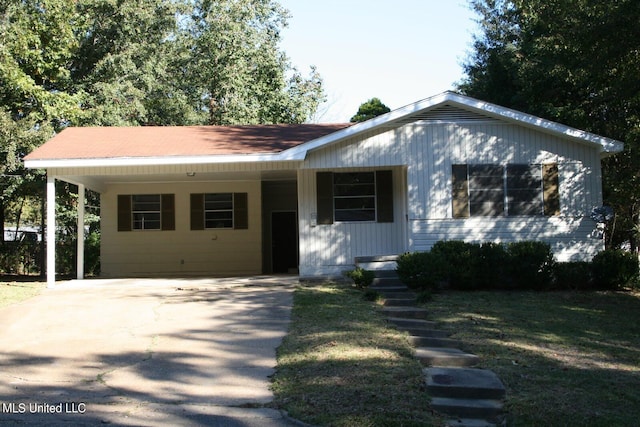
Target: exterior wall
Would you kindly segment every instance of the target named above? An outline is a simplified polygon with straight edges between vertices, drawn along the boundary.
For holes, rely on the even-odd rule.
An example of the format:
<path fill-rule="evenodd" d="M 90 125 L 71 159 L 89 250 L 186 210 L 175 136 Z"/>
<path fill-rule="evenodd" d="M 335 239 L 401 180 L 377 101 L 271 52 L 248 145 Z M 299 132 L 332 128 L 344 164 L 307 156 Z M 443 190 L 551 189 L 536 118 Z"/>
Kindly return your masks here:
<path fill-rule="evenodd" d="M 218 182 L 127 184 L 110 185 L 107 191 L 101 194 L 101 274 L 106 277 L 172 275 L 233 275 L 260 274 L 262 270 L 262 251 L 261 188 L 260 181 L 230 181 Z M 190 231 L 190 193 L 210 193 L 215 192 L 248 192 L 249 227 L 245 230 L 221 229 Z M 156 194 L 160 193 L 175 193 L 175 211 L 176 229 L 171 231 L 139 231 L 117 232 L 117 194 Z"/>
<path fill-rule="evenodd" d="M 340 222 L 329 225 L 312 225 L 314 215 L 317 211 L 316 190 L 316 169 L 299 170 L 298 179 L 300 257 L 300 273 L 301 277 L 314 276 L 336 276 L 354 267 L 354 257 L 361 256 L 399 254 L 406 251 L 407 236 L 405 214 L 405 172 L 403 168 L 393 167 L 394 202 L 394 223 L 358 222 Z M 342 169 L 339 171 L 349 171 L 355 169 Z M 356 169 L 361 171 L 374 169 Z"/>
<path fill-rule="evenodd" d="M 589 259 L 605 246 L 595 231 L 596 224 L 588 218 L 592 208 L 602 205 L 600 160 L 598 151 L 586 145 L 554 137 L 519 126 L 494 122 L 461 124 L 445 123 L 426 125 L 416 124 L 404 126 L 407 155 L 411 162 L 408 171 L 410 238 L 409 244 L 410 250 L 428 250 L 437 240 L 451 240 L 507 242 L 521 240 L 540 240 L 550 243 L 557 259 L 562 261 Z M 559 173 L 561 215 L 554 217 L 514 217 L 452 219 L 451 164 L 484 164 L 538 163 L 558 163 Z"/>
<path fill-rule="evenodd" d="M 605 246 L 595 230 L 596 225 L 589 217 L 592 208 L 602 205 L 600 159 L 598 150 L 587 145 L 556 137 L 524 127 L 493 120 L 451 123 L 445 121 L 417 122 L 381 132 L 365 134 L 310 153 L 298 174 L 300 214 L 300 267 L 302 276 L 337 274 L 352 267 L 354 256 L 398 254 L 408 250 L 428 250 L 437 240 L 451 240 L 508 242 L 522 240 L 538 240 L 550 243 L 557 259 L 561 261 L 589 259 Z M 452 219 L 451 165 L 464 164 L 558 163 L 561 215 L 553 217 L 513 217 Z M 316 206 L 315 172 L 319 170 L 346 171 L 358 167 L 371 170 L 393 167 L 394 173 L 395 220 L 394 224 L 350 223 L 311 227 L 310 222 Z"/>

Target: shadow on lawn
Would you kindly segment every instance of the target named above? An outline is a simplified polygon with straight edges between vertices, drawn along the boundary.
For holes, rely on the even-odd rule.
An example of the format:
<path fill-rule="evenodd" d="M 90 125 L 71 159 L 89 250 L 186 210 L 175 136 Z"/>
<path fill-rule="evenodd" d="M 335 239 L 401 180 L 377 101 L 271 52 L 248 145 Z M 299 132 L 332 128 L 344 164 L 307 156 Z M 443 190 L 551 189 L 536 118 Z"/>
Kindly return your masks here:
<path fill-rule="evenodd" d="M 587 293 L 532 293 L 524 292 L 502 293 L 479 292 L 463 294 L 445 294 L 437 297 L 431 305 L 434 320 L 438 320 L 472 351 L 480 356 L 484 367 L 494 370 L 507 387 L 507 404 L 505 408 L 513 422 L 519 425 L 635 425 L 640 417 L 640 390 L 636 387 L 640 382 L 640 295 L 636 293 L 591 292 Z"/>

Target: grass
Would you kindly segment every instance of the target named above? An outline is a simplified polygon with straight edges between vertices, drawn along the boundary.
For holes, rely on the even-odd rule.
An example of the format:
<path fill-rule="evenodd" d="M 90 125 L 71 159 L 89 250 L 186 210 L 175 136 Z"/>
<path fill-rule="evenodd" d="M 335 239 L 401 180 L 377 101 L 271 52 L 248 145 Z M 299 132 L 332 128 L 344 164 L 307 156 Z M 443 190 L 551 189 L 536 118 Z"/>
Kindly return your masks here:
<path fill-rule="evenodd" d="M 640 304 L 640 293 L 589 292 L 585 293 L 477 292 L 472 293 L 453 292 L 435 295 L 426 305 L 430 310 L 430 318 L 439 322 L 442 328 L 453 332 L 452 336 L 465 343 L 465 349 L 481 357 L 483 367 L 493 370 L 501 379 L 507 388 L 506 413 L 508 425 L 525 426 L 636 426 L 640 417 Z"/>
<path fill-rule="evenodd" d="M 0 277 L 0 308 L 23 301 L 40 293 L 46 286 L 45 282 L 35 281 L 10 281 L 10 279 Z"/>
<path fill-rule="evenodd" d="M 348 285 L 334 284 L 300 286 L 295 293 L 290 331 L 278 350 L 278 366 L 272 387 L 276 397 L 276 404 L 295 418 L 314 425 L 349 426 L 417 426 L 440 425 L 441 421 L 430 410 L 428 397 L 425 391 L 421 364 L 413 357 L 413 349 L 403 334 L 387 326 L 375 303 L 366 301 L 361 292 Z"/>

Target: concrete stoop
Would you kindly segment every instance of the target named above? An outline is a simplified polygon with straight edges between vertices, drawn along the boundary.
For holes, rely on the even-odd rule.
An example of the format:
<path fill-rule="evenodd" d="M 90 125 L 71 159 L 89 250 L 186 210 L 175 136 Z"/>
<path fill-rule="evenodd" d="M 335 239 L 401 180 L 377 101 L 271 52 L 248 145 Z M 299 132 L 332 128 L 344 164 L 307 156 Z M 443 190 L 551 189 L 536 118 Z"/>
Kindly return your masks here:
<path fill-rule="evenodd" d="M 377 291 L 386 298 L 382 311 L 386 316 L 389 323 L 399 329 L 409 333 L 409 340 L 415 347 L 415 356 L 426 367 L 424 371 L 427 390 L 432 397 L 431 405 L 434 410 L 452 417 L 448 422 L 448 426 L 471 427 L 497 426 L 502 411 L 505 389 L 498 377 L 490 370 L 474 368 L 479 362 L 479 356 L 458 349 L 461 343 L 457 340 L 449 338 L 447 333 L 436 329 L 435 322 L 427 321 L 428 309 L 416 307 L 415 294 L 402 284 L 393 270 L 377 270 L 370 268 L 376 274 L 376 278 L 370 288 Z M 366 261 L 370 265 L 375 265 L 378 257 L 367 257 Z M 382 262 L 389 264 L 391 257 L 379 257 Z"/>

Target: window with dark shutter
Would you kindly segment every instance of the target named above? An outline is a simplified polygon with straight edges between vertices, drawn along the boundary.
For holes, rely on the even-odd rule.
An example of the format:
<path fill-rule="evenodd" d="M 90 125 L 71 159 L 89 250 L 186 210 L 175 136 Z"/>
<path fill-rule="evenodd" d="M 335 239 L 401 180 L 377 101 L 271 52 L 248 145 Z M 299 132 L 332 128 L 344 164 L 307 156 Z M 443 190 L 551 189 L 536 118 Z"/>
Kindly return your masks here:
<path fill-rule="evenodd" d="M 147 230 L 175 230 L 175 198 L 173 194 L 142 194 L 140 195 L 118 195 L 118 231 Z"/>
<path fill-rule="evenodd" d="M 560 211 L 558 165 L 554 164 L 511 164 L 506 166 L 482 165 L 452 165 L 452 212 L 454 218 L 465 218 L 471 216 L 500 216 L 504 215 L 513 216 L 559 215 Z"/>
<path fill-rule="evenodd" d="M 234 217 L 233 224 L 234 229 L 248 229 L 248 193 L 234 193 L 234 203 L 233 201 Z"/>
<path fill-rule="evenodd" d="M 383 223 L 394 221 L 393 192 L 393 173 L 389 170 L 371 172 L 344 172 L 340 173 L 326 172 L 318 172 L 316 176 L 317 204 L 317 223 L 321 225 L 335 222 L 370 222 L 375 221 Z"/>

